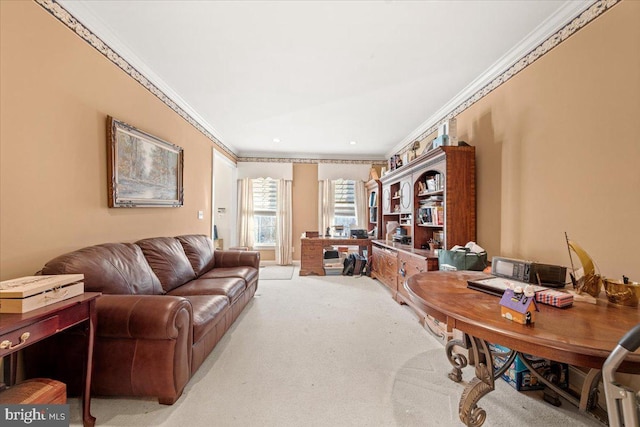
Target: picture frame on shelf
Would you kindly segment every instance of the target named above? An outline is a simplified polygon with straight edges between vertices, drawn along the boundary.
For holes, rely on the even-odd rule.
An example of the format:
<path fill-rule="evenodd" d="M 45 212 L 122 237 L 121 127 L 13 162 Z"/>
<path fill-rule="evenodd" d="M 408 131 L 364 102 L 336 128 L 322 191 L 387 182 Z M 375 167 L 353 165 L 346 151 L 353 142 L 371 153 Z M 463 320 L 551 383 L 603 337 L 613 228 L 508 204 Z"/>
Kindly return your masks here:
<path fill-rule="evenodd" d="M 425 146 L 421 154 L 422 155 L 426 154 L 433 150 L 433 139 L 425 144 Z"/>
<path fill-rule="evenodd" d="M 420 155 L 422 155 L 427 153 L 439 147 L 446 145 L 448 140 L 447 135 L 444 135 L 437 137 L 432 140 L 426 144 L 424 149 Z"/>
<path fill-rule="evenodd" d="M 107 122 L 108 166 L 108 206 L 112 208 L 127 207 L 182 207 L 184 202 L 183 189 L 183 148 L 151 135 L 108 115 Z"/>

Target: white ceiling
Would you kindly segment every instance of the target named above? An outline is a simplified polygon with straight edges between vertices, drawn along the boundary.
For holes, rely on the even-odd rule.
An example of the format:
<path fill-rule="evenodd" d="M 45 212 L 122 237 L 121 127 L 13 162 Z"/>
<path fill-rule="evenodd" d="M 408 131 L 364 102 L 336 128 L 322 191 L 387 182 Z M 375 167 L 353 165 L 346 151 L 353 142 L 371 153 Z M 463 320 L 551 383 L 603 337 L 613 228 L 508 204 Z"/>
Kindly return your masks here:
<path fill-rule="evenodd" d="M 567 1 L 340 1 L 115 1 L 59 0 L 60 4 L 145 75 L 238 156 L 362 159 L 383 159 L 428 128 L 457 105 L 450 104 L 470 94 L 555 31 L 592 2 Z"/>

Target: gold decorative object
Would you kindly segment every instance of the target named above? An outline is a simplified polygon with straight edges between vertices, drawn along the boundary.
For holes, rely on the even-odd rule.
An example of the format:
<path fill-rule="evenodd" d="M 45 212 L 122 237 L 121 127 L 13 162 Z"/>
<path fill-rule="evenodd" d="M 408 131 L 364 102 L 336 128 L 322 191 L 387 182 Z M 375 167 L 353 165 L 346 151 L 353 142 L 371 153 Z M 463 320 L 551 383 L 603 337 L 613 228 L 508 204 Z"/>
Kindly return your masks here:
<path fill-rule="evenodd" d="M 626 306 L 637 307 L 640 296 L 640 283 L 630 281 L 625 276 L 623 280 L 604 279 L 605 292 L 610 303 Z"/>
<path fill-rule="evenodd" d="M 569 240 L 565 232 L 573 272 L 571 274 L 572 280 L 578 294 L 585 293 L 597 298 L 601 292 L 603 279 L 600 274 L 596 273 L 594 262 L 584 249 L 574 242 Z M 573 264 L 573 260 L 571 256 L 571 250 L 578 256 L 581 264 L 581 268 L 576 270 Z"/>

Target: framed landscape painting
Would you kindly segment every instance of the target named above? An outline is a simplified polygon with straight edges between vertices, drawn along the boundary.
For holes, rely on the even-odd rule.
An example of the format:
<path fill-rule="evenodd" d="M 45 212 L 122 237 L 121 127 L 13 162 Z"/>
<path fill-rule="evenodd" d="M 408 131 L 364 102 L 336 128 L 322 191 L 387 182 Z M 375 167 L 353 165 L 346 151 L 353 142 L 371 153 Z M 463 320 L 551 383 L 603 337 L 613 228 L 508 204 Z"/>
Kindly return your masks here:
<path fill-rule="evenodd" d="M 179 207 L 183 205 L 183 152 L 182 148 L 139 130 L 134 127 L 109 116 L 107 120 L 108 158 L 108 207 Z"/>

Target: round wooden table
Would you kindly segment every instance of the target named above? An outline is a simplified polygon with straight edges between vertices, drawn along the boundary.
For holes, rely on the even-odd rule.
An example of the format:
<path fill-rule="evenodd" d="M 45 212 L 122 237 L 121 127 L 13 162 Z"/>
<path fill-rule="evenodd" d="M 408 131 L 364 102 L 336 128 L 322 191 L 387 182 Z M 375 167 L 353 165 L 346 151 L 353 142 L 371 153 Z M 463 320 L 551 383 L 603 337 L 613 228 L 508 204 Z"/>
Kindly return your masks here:
<path fill-rule="evenodd" d="M 476 377 L 466 387 L 461 397 L 459 408 L 461 420 L 467 425 L 479 426 L 485 421 L 486 413 L 476 405 L 480 398 L 494 389 L 494 382 L 508 367 L 517 354 L 540 381 L 586 412 L 588 396 L 597 386 L 602 365 L 624 334 L 640 322 L 640 311 L 635 307 L 620 306 L 609 303 L 603 295 L 596 303 L 574 302 L 573 306 L 562 309 L 540 303 L 534 325 L 524 325 L 510 321 L 502 317 L 498 297 L 468 288 L 468 281 L 488 277 L 485 273 L 467 271 L 453 272 L 435 271 L 414 275 L 407 280 L 404 285 L 412 301 L 425 312 L 465 334 L 465 340 L 450 340 L 446 347 L 447 356 L 454 369 L 448 376 L 455 381 L 461 381 L 461 369 L 467 366 L 467 360 L 465 356 L 456 352 L 456 347 L 468 348 L 475 364 Z M 527 360 L 527 354 L 590 369 L 579 400 L 536 373 Z M 512 350 L 503 368 L 494 370 L 493 357 L 487 343 L 499 344 Z M 640 353 L 636 352 L 628 356 L 618 371 L 640 374 Z"/>

